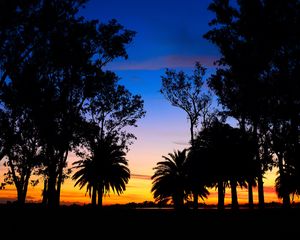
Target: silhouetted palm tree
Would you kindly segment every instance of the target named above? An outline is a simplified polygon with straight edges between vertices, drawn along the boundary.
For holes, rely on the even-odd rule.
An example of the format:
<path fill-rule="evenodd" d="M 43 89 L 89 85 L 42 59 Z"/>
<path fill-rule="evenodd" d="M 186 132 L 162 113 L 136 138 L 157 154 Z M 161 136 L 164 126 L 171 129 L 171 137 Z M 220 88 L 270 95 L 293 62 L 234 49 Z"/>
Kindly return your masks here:
<path fill-rule="evenodd" d="M 294 196 L 295 195 L 299 195 L 297 184 L 298 184 L 296 172 L 294 167 L 291 167 L 286 165 L 284 169 L 279 169 L 277 174 L 279 174 L 276 179 L 275 182 L 275 188 L 278 198 L 283 199 L 283 207 L 288 208 L 290 207 L 290 199 L 291 195 L 293 200 Z"/>
<path fill-rule="evenodd" d="M 109 194 L 111 190 L 119 195 L 126 189 L 126 184 L 128 183 L 130 176 L 130 171 L 128 167 L 128 162 L 125 157 L 126 153 L 124 151 L 122 147 L 113 142 L 109 139 L 105 139 L 102 144 L 98 144 L 98 147 L 95 152 L 95 156 L 96 166 L 99 174 L 98 177 L 98 205 L 102 207 L 102 199 L 103 195 Z"/>
<path fill-rule="evenodd" d="M 89 196 L 92 197 L 92 205 L 96 206 L 96 194 L 97 190 L 96 181 L 97 177 L 95 163 L 91 158 L 87 159 L 74 162 L 73 165 L 75 165 L 75 168 L 80 169 L 72 176 L 72 180 L 76 180 L 74 187 L 78 185 L 81 189 L 86 186 L 86 193 L 89 193 Z"/>
<path fill-rule="evenodd" d="M 98 193 L 98 205 L 102 207 L 102 199 L 104 195 L 109 194 L 111 190 L 119 195 L 126 189 L 126 185 L 130 177 L 130 172 L 127 166 L 128 165 L 127 160 L 125 157 L 126 154 L 121 146 L 114 142 L 112 138 L 107 137 L 103 140 L 95 144 L 92 149 L 92 156 L 84 160 L 78 161 L 74 163 L 79 170 L 73 175 L 72 179 L 76 180 L 75 185 L 79 185 L 81 188 L 85 186 L 87 187 L 87 191 L 92 198 L 92 204 L 95 205 L 96 203 L 96 197 Z"/>
<path fill-rule="evenodd" d="M 187 164 L 186 148 L 182 151 L 174 151 L 174 153 L 169 153 L 167 157 L 163 155 L 164 161 L 158 162 L 156 167 L 154 168 L 155 172 L 151 179 L 153 180 L 153 185 L 151 191 L 153 192 L 155 200 L 159 202 L 167 202 L 172 201 L 176 209 L 182 208 L 184 204 L 184 200 L 188 197 L 187 186 L 187 175 L 186 162 Z"/>

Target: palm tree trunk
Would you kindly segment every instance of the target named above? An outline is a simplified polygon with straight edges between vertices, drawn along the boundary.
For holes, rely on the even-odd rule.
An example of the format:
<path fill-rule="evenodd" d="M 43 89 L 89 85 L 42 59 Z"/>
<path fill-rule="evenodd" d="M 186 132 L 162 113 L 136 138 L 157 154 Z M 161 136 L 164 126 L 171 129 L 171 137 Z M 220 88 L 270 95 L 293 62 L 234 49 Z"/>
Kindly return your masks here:
<path fill-rule="evenodd" d="M 248 182 L 248 205 L 250 209 L 253 209 L 254 208 L 253 195 L 253 185 L 252 181 L 253 182 L 251 178 L 249 178 L 247 182 Z"/>
<path fill-rule="evenodd" d="M 173 199 L 174 207 L 175 209 L 180 211 L 181 210 L 183 209 L 184 203 L 183 196 L 176 195 L 178 196 L 174 196 Z"/>
<path fill-rule="evenodd" d="M 232 204 L 232 208 L 233 210 L 237 210 L 239 207 L 238 203 L 237 188 L 237 181 L 235 179 L 231 179 L 230 181 L 231 191 Z"/>
<path fill-rule="evenodd" d="M 103 195 L 102 186 L 101 189 L 99 187 L 98 192 L 98 207 L 101 208 L 102 208 L 103 202 Z"/>
<path fill-rule="evenodd" d="M 103 202 L 103 187 L 100 183 L 100 185 L 98 189 L 98 207 L 101 208 L 102 208 Z"/>
<path fill-rule="evenodd" d="M 224 205 L 225 189 L 223 183 L 223 181 L 219 180 L 218 183 L 218 210 L 224 210 Z"/>
<path fill-rule="evenodd" d="M 198 193 L 195 191 L 193 194 L 193 206 L 194 210 L 197 210 L 198 208 Z"/>

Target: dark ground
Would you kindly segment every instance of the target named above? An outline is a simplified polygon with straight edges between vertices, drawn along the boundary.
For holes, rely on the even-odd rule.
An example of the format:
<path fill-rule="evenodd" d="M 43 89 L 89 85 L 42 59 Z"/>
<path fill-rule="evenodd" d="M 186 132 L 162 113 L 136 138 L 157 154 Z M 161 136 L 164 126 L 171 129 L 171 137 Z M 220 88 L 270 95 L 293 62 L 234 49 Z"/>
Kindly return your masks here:
<path fill-rule="evenodd" d="M 190 210 L 180 213 L 170 209 L 139 209 L 119 207 L 106 207 L 101 210 L 88 207 L 70 206 L 52 210 L 41 207 L 37 205 L 29 205 L 24 208 L 19 208 L 15 206 L 4 205 L 0 205 L 0 218 L 1 223 L 0 234 L 2 240 L 4 236 L 13 236 L 17 239 L 64 239 L 164 239 L 269 239 L 300 239 L 300 208 L 285 209 L 279 208 L 270 208 L 262 210 L 255 209 L 251 211 L 246 209 L 241 209 L 235 212 L 228 209 L 223 212 L 213 209 L 201 209 L 197 211 Z"/>

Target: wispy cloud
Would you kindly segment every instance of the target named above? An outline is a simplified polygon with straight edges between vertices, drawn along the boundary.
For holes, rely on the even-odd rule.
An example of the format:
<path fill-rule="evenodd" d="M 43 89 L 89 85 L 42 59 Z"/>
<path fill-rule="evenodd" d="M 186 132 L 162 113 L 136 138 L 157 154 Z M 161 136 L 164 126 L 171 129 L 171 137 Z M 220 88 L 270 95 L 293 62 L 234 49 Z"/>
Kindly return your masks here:
<path fill-rule="evenodd" d="M 115 70 L 158 70 L 168 68 L 193 68 L 195 64 L 197 61 L 207 67 L 214 67 L 213 63 L 217 60 L 217 56 L 188 56 L 172 55 L 168 55 L 170 56 L 165 56 L 149 59 L 148 59 L 141 61 L 135 61 L 129 60 L 122 62 L 117 62 L 111 63 L 108 67 L 108 69 Z"/>
<path fill-rule="evenodd" d="M 147 175 L 137 174 L 131 174 L 131 178 L 139 179 L 146 180 L 151 180 L 151 176 Z"/>
<path fill-rule="evenodd" d="M 190 144 L 188 142 L 182 141 L 175 141 L 171 142 L 177 145 L 184 146 L 189 146 Z"/>

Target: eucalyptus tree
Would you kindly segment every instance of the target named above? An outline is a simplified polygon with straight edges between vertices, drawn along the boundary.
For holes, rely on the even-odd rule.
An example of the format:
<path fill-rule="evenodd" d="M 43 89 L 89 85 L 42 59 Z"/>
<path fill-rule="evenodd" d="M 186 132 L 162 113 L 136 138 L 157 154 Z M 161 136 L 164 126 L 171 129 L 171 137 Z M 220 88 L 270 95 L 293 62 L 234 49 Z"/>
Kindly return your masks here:
<path fill-rule="evenodd" d="M 194 145 L 194 140 L 196 128 L 200 122 L 203 128 L 209 123 L 211 116 L 210 117 L 211 97 L 209 91 L 205 90 L 204 85 L 204 77 L 206 73 L 206 68 L 197 61 L 194 71 L 192 75 L 189 75 L 182 71 L 177 72 L 174 70 L 167 69 L 164 76 L 162 76 L 162 86 L 160 91 L 163 95 L 172 105 L 181 109 L 186 113 L 189 121 L 190 129 L 190 137 L 192 149 Z M 195 190 L 194 197 L 194 208 L 198 208 L 198 194 Z"/>
<path fill-rule="evenodd" d="M 240 0 L 235 6 L 229 1 L 214 0 L 209 7 L 217 16 L 210 23 L 212 29 L 204 36 L 218 46 L 222 55 L 218 63 L 218 69 L 216 74 L 211 80 L 211 85 L 219 97 L 220 101 L 228 111 L 229 115 L 239 120 L 242 129 L 248 125 L 257 141 L 257 154 L 256 158 L 261 164 L 261 173 L 258 178 L 259 204 L 262 208 L 264 202 L 263 193 L 263 173 L 268 168 L 264 163 L 260 153 L 261 146 L 259 136 L 264 135 L 262 123 L 270 127 L 272 131 L 279 126 L 290 126 L 289 147 L 285 155 L 282 151 L 279 155 L 289 156 L 284 159 L 289 168 L 294 166 L 297 173 L 299 168 L 299 118 L 299 84 L 297 80 L 299 76 L 299 1 L 290 0 L 284 1 L 254 0 Z M 288 205 L 287 195 L 284 202 Z M 284 171 L 280 170 L 280 174 L 284 175 Z M 286 177 L 282 176 L 283 184 Z M 277 133 L 282 131 L 278 129 Z"/>
<path fill-rule="evenodd" d="M 1 115 L 1 126 L 6 128 L 2 133 L 2 137 L 5 142 L 4 146 L 5 158 L 4 164 L 9 170 L 5 173 L 4 184 L 12 184 L 16 187 L 17 193 L 17 203 L 21 205 L 25 204 L 28 187 L 31 184 L 35 185 L 37 182 L 31 179 L 32 174 L 36 168 L 38 168 L 41 163 L 41 158 L 42 156 L 40 143 L 37 132 L 26 112 L 22 112 L 21 115 L 17 116 L 15 110 L 12 116 L 12 112 L 5 112 L 5 116 Z"/>
<path fill-rule="evenodd" d="M 220 102 L 224 107 L 227 114 L 239 121 L 240 126 L 243 131 L 247 131 L 248 124 L 248 130 L 252 130 L 254 136 L 257 140 L 257 150 L 256 161 L 260 162 L 258 139 L 259 124 L 263 117 L 264 110 L 268 104 L 264 100 L 264 94 L 265 88 L 261 76 L 262 72 L 267 69 L 272 51 L 269 39 L 266 35 L 268 28 L 264 12 L 263 1 L 259 0 L 250 1 L 246 0 L 237 2 L 237 7 L 234 7 L 229 0 L 223 1 L 215 0 L 210 4 L 209 9 L 215 13 L 215 18 L 210 22 L 211 30 L 204 35 L 205 38 L 217 45 L 221 53 L 221 57 L 217 63 L 218 67 L 216 73 L 210 80 L 210 86 L 218 96 Z M 263 181 L 264 167 L 262 165 L 258 179 L 259 203 L 262 208 L 264 204 Z M 252 194 L 252 187 L 249 183 L 249 193 Z M 253 202 L 253 197 L 249 195 L 250 202 Z"/>
<path fill-rule="evenodd" d="M 49 1 L 1 1 L 0 41 L 1 63 L 0 62 L 2 88 L 6 86 L 17 89 L 19 93 L 17 101 L 30 109 L 30 113 L 42 144 L 44 156 L 43 163 L 47 177 L 46 195 L 49 207 L 59 204 L 60 191 L 63 180 L 64 170 L 67 165 L 68 153 L 80 143 L 79 127 L 85 120 L 84 110 L 83 106 L 93 98 L 105 80 L 104 67 L 110 62 L 119 57 L 127 58 L 126 47 L 133 39 L 134 32 L 126 29 L 115 20 L 111 20 L 106 24 L 93 20 L 88 20 L 79 15 L 79 11 L 86 1 L 79 0 Z"/>

